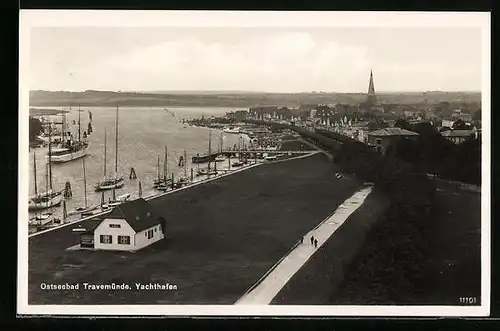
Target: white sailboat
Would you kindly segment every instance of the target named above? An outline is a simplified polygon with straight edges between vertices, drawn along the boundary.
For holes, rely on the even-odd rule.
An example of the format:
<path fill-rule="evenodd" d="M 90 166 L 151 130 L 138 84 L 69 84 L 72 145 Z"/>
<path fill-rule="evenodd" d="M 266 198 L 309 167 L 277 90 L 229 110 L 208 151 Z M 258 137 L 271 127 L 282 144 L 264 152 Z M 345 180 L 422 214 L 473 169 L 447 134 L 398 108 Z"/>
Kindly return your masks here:
<path fill-rule="evenodd" d="M 106 172 L 106 130 L 105 133 L 104 156 L 104 179 L 95 185 L 95 191 L 101 191 L 114 189 L 124 187 L 124 178 L 118 175 L 118 106 L 117 104 L 116 115 L 116 140 L 115 144 L 116 148 L 115 155 L 115 172 L 114 177 L 108 178 Z"/>
<path fill-rule="evenodd" d="M 34 151 L 33 157 L 34 161 L 34 172 L 35 190 L 35 194 L 29 197 L 28 206 L 28 210 L 31 211 L 51 208 L 60 205 L 63 197 L 62 195 L 62 191 L 57 191 L 53 190 L 51 161 L 49 157 L 46 168 L 46 191 L 39 193 L 37 190 L 36 163 L 36 156 Z M 49 125 L 49 155 L 51 150 L 50 127 Z"/>
<path fill-rule="evenodd" d="M 65 117 L 63 117 L 62 123 L 61 142 L 60 147 L 52 149 L 50 157 L 52 162 L 57 163 L 61 163 L 71 161 L 85 156 L 89 147 L 89 144 L 87 140 L 81 140 L 81 131 L 80 108 L 78 114 L 78 140 L 74 142 L 70 135 L 70 139 L 67 139 L 65 129 Z"/>
<path fill-rule="evenodd" d="M 89 206 L 87 200 L 87 190 L 86 175 L 85 158 L 83 158 L 82 161 L 83 172 L 84 186 L 84 196 L 85 202 L 84 206 L 80 207 L 78 207 L 75 209 L 69 212 L 69 215 L 81 214 L 81 216 L 84 216 L 93 215 L 96 210 L 98 207 L 98 205 L 95 205 Z"/>

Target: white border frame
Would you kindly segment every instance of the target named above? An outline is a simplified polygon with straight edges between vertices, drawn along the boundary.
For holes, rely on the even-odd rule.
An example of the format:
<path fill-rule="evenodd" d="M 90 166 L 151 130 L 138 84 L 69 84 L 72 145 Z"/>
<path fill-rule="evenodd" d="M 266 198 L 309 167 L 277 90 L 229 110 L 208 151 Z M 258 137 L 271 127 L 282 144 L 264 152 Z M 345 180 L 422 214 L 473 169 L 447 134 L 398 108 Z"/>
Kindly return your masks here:
<path fill-rule="evenodd" d="M 402 316 L 410 317 L 423 316 L 488 316 L 490 309 L 490 265 L 491 261 L 490 252 L 490 202 L 491 179 L 490 174 L 490 119 L 491 109 L 490 98 L 491 88 L 490 84 L 491 58 L 490 13 L 442 12 L 254 12 L 231 11 L 111 11 L 89 10 L 20 10 L 19 57 L 20 61 L 19 78 L 19 150 L 18 241 L 17 314 L 22 315 L 81 315 L 108 316 L 112 315 L 201 316 Z M 29 189 L 28 179 L 28 134 L 29 88 L 28 84 L 30 44 L 30 28 L 43 26 L 69 26 L 115 27 L 124 26 L 147 27 L 207 27 L 334 27 L 396 27 L 477 28 L 482 30 L 482 112 L 483 126 L 481 207 L 482 219 L 482 262 L 481 305 L 472 307 L 462 306 L 299 306 L 255 305 L 249 306 L 225 305 L 28 305 L 28 228 L 25 222 L 28 218 L 27 198 Z"/>

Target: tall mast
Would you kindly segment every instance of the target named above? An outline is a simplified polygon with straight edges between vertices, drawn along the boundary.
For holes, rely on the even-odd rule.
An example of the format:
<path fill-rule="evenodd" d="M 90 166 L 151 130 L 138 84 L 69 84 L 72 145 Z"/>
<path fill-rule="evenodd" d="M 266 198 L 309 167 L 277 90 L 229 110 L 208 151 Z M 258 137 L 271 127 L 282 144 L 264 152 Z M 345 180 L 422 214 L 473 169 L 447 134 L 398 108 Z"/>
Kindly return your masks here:
<path fill-rule="evenodd" d="M 61 146 L 64 142 L 64 138 L 65 138 L 64 134 L 65 128 L 65 121 L 64 106 L 62 106 L 62 112 L 63 110 L 61 117 Z"/>
<path fill-rule="evenodd" d="M 184 177 L 187 178 L 187 153 L 185 149 L 184 152 Z"/>
<path fill-rule="evenodd" d="M 81 138 L 81 125 L 80 127 L 81 122 L 80 115 L 80 104 L 78 107 L 78 142 L 80 142 Z"/>
<path fill-rule="evenodd" d="M 83 170 L 84 186 L 85 205 L 86 208 L 87 206 L 87 195 L 86 178 L 86 174 L 85 161 L 85 157 L 82 158 Z"/>
<path fill-rule="evenodd" d="M 220 148 L 222 154 L 223 151 L 223 132 L 221 132 L 220 141 Z"/>
<path fill-rule="evenodd" d="M 165 144 L 165 148 L 164 163 L 164 176 L 163 176 L 166 183 L 166 179 L 168 174 L 168 169 L 167 154 L 168 152 L 167 147 Z"/>
<path fill-rule="evenodd" d="M 211 131 L 209 128 L 209 137 L 208 152 L 209 156 L 208 154 L 209 159 L 208 166 L 208 171 L 210 171 L 211 161 L 210 163 L 211 155 Z"/>
<path fill-rule="evenodd" d="M 51 126 L 49 121 L 49 140 L 48 145 L 49 143 L 48 161 L 48 165 L 49 183 L 49 187 L 51 191 L 52 189 L 52 176 L 51 157 L 52 152 L 51 143 Z"/>
<path fill-rule="evenodd" d="M 208 150 L 210 156 L 211 154 L 211 130 L 209 130 L 209 141 Z"/>
<path fill-rule="evenodd" d="M 160 178 L 160 157 L 158 154 L 157 161 L 157 175 L 159 181 Z"/>
<path fill-rule="evenodd" d="M 37 182 L 36 165 L 36 158 L 35 151 L 33 151 L 33 155 L 34 169 L 34 185 L 35 195 L 37 195 Z"/>
<path fill-rule="evenodd" d="M 104 168 L 103 170 L 104 178 L 106 178 L 106 167 L 107 157 L 106 159 L 107 153 L 107 130 L 105 127 L 104 132 Z"/>
<path fill-rule="evenodd" d="M 49 187 L 49 165 L 51 163 L 49 163 L 47 164 L 46 165 L 46 186 L 45 191 L 46 189 L 46 195 L 49 190 L 48 185 Z M 49 200 L 48 198 L 46 203 L 48 208 L 48 204 L 50 199 Z"/>
<path fill-rule="evenodd" d="M 115 131 L 116 135 L 116 140 L 115 144 L 116 148 L 115 155 L 115 174 L 119 173 L 118 172 L 118 106 L 119 108 L 118 103 L 117 101 L 116 116 L 116 127 Z"/>

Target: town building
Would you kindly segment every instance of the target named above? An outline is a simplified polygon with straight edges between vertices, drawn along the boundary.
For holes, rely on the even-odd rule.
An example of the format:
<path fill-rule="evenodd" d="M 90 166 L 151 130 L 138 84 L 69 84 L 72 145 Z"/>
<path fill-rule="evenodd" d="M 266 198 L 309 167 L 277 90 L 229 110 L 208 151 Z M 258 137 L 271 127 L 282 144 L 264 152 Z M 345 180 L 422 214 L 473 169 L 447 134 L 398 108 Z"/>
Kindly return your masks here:
<path fill-rule="evenodd" d="M 395 127 L 390 128 L 385 128 L 373 131 L 368 133 L 368 144 L 374 148 L 378 152 L 385 154 L 390 151 L 395 149 L 400 142 L 405 139 L 415 139 L 418 137 L 418 133 Z"/>
<path fill-rule="evenodd" d="M 447 139 L 448 140 L 456 144 L 459 144 L 463 142 L 468 138 L 472 136 L 477 137 L 477 134 L 475 129 L 471 129 L 473 130 L 448 130 L 441 133 L 441 135 Z"/>
<path fill-rule="evenodd" d="M 153 210 L 152 206 L 142 198 L 128 201 L 115 207 L 109 214 L 100 219 L 94 219 L 80 236 L 80 248 L 99 250 L 136 251 L 148 246 L 164 238 L 166 222 L 163 217 Z"/>

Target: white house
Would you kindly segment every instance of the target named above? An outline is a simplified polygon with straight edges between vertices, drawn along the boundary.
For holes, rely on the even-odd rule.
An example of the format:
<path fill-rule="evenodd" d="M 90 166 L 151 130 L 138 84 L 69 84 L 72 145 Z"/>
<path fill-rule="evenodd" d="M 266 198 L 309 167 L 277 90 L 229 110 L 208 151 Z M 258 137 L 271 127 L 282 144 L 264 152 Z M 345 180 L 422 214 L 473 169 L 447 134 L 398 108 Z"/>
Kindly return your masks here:
<path fill-rule="evenodd" d="M 164 238 L 165 230 L 165 219 L 153 210 L 149 203 L 142 198 L 129 201 L 117 206 L 107 215 L 102 219 L 89 222 L 85 232 L 80 235 L 80 247 L 101 250 L 136 251 L 152 244 Z"/>

